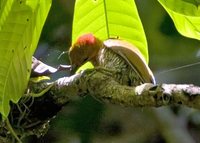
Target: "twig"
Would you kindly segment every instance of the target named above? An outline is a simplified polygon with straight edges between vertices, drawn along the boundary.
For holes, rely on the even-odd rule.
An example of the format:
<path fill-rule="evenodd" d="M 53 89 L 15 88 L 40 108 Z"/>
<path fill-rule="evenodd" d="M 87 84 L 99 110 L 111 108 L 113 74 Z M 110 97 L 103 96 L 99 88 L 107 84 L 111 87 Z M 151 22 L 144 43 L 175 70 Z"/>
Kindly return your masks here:
<path fill-rule="evenodd" d="M 7 127 L 10 132 L 14 137 L 17 141 L 18 143 L 22 143 L 22 142 L 17 135 L 13 129 L 9 121 L 9 119 L 6 119 L 6 123 Z"/>

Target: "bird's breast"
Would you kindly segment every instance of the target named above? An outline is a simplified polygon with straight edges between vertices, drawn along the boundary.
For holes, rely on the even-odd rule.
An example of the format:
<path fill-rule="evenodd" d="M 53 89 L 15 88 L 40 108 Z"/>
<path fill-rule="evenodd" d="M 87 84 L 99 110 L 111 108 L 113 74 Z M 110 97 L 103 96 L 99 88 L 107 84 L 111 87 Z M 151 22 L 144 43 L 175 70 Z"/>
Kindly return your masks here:
<path fill-rule="evenodd" d="M 118 81 L 120 84 L 124 85 L 135 86 L 139 85 L 143 83 L 138 75 L 124 59 L 119 55 L 111 49 L 110 49 L 106 47 L 102 49 L 101 49 L 98 54 L 97 61 L 99 66 L 108 69 L 108 71 L 110 70 L 111 72 L 115 71 L 117 72 L 113 73 L 113 76 L 117 82 Z"/>

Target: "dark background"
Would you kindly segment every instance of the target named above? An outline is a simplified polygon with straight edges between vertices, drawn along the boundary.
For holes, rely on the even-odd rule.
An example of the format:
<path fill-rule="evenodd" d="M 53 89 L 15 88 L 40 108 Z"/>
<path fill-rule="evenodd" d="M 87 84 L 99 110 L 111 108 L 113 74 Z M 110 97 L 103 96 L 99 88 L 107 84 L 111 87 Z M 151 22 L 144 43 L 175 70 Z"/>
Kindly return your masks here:
<path fill-rule="evenodd" d="M 47 135 L 40 139 L 31 136 L 26 142 L 33 143 L 91 143 L 164 143 L 175 143 L 183 140 L 187 143 L 198 142 L 200 143 L 200 113 L 198 110 L 190 109 L 186 107 L 175 107 L 149 108 L 130 108 L 114 105 L 106 105 L 98 102 L 89 96 L 81 100 L 67 105 L 57 116 L 51 123 L 51 127 Z M 150 66 L 155 75 L 157 83 L 190 83 L 200 85 L 200 78 L 199 74 L 200 68 L 200 64 L 189 67 L 176 70 L 171 70 L 188 64 L 192 64 L 200 61 L 200 42 L 196 40 L 187 38 L 180 35 L 175 28 L 173 22 L 158 2 L 154 0 L 136 0 L 136 1 L 148 42 L 150 62 Z M 71 44 L 72 22 L 73 16 L 74 0 L 54 0 L 47 20 L 45 24 L 35 56 L 44 62 L 52 66 L 56 66 L 60 64 L 69 64 L 69 59 L 67 53 L 58 59 L 59 55 L 64 51 L 67 51 Z M 56 79 L 61 76 L 68 76 L 68 73 L 63 73 L 52 78 Z"/>

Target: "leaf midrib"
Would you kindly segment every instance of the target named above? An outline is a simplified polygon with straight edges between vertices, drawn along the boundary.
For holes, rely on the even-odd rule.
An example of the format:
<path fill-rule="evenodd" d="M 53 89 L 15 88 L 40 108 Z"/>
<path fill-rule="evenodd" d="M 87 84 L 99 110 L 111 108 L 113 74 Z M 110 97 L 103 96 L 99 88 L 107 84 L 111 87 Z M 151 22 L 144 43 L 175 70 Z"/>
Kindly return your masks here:
<path fill-rule="evenodd" d="M 107 9 L 106 0 L 103 0 L 104 5 L 103 3 L 104 7 L 104 13 L 105 17 L 106 29 L 107 33 L 106 31 L 107 35 L 107 40 L 110 36 L 109 29 L 108 18 L 107 10 L 108 11 Z"/>

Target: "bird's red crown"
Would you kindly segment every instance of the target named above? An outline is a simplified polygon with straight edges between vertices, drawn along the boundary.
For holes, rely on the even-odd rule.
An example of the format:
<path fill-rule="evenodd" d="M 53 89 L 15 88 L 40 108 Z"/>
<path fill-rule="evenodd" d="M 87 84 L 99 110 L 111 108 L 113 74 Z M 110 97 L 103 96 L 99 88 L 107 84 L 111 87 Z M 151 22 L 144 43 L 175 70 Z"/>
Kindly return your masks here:
<path fill-rule="evenodd" d="M 90 33 L 89 34 L 85 34 L 81 36 L 78 38 L 77 43 L 78 44 L 83 45 L 81 44 L 86 45 L 92 45 L 96 43 L 96 39 L 94 35 Z"/>

